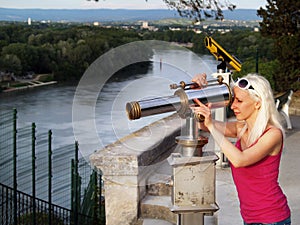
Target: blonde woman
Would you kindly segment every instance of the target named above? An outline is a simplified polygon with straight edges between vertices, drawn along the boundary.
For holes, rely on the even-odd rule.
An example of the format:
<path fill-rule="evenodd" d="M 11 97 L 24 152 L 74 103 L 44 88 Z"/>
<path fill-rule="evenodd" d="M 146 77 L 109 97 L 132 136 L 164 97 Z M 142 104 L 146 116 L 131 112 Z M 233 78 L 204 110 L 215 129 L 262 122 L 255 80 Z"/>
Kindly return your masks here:
<path fill-rule="evenodd" d="M 279 167 L 285 137 L 283 128 L 280 123 L 279 115 L 275 106 L 272 90 L 268 81 L 263 77 L 256 74 L 249 74 L 233 83 L 233 88 L 234 98 L 231 107 L 237 120 L 225 123 L 216 121 L 212 119 L 210 104 L 205 105 L 195 99 L 195 102 L 200 106 L 192 108 L 195 113 L 202 115 L 205 119 L 199 125 L 201 129 L 209 131 L 223 152 L 230 162 L 234 182 L 237 190 L 240 203 L 240 210 L 245 225 L 257 225 L 261 224 L 274 225 L 291 225 L 290 210 L 287 201 L 287 199 L 279 185 L 278 181 Z M 200 87 L 207 83 L 205 74 L 200 74 L 193 77 L 193 82 L 197 82 Z M 232 144 L 226 137 L 232 137 L 237 138 L 236 145 Z"/>

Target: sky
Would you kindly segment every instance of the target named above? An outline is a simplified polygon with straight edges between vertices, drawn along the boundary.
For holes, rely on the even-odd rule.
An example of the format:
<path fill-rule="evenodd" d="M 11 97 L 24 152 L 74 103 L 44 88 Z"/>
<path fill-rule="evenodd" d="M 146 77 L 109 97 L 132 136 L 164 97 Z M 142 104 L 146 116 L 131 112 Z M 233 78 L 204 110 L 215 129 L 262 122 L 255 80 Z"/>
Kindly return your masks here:
<path fill-rule="evenodd" d="M 97 1 L 99 2 L 84 0 L 0 0 L 0 7 L 5 8 L 32 8 L 55 9 L 83 9 L 110 8 L 114 9 L 118 8 L 133 9 L 160 9 L 167 8 L 166 4 L 161 0 L 101 0 Z M 266 0 L 228 0 L 232 3 L 236 5 L 238 9 L 257 9 L 261 7 L 266 5 Z M 223 2 L 225 0 L 220 0 Z"/>

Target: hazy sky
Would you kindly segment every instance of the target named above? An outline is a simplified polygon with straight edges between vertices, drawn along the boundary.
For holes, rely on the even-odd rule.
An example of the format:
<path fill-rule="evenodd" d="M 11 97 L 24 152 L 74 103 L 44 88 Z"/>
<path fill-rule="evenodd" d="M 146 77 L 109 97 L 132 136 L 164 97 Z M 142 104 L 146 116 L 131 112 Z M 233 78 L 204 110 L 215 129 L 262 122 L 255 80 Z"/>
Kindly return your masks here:
<path fill-rule="evenodd" d="M 75 9 L 98 8 L 110 8 L 117 9 L 115 8 L 138 9 L 152 9 L 167 8 L 166 4 L 161 0 L 148 0 L 147 2 L 144 0 L 100 0 L 97 2 L 93 1 L 81 0 L 0 0 L 0 7 L 5 8 L 42 8 L 63 9 L 61 8 L 70 9 Z M 236 4 L 237 8 L 256 9 L 266 4 L 266 0 L 228 0 L 232 3 Z"/>

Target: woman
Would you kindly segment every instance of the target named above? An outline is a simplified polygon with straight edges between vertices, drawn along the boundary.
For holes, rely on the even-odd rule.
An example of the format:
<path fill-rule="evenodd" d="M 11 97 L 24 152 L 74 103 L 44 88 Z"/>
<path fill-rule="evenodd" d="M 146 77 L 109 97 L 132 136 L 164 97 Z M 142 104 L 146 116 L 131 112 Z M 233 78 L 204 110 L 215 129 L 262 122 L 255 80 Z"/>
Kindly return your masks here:
<path fill-rule="evenodd" d="M 272 90 L 269 83 L 264 77 L 254 74 L 250 74 L 245 77 L 233 83 L 233 90 L 234 98 L 231 107 L 236 117 L 236 121 L 224 123 L 213 120 L 211 112 L 211 104 L 205 105 L 195 99 L 195 102 L 201 107 L 193 107 L 195 114 L 200 114 L 205 118 L 203 122 L 200 122 L 200 128 L 210 132 L 214 139 L 230 162 L 232 171 L 233 179 L 239 196 L 241 214 L 244 221 L 244 225 L 270 224 L 275 225 L 291 225 L 290 212 L 286 197 L 283 193 L 278 183 L 278 179 L 280 159 L 283 147 L 284 133 L 283 127 L 281 126 L 277 110 L 275 106 Z M 200 74 L 193 77 L 193 82 L 198 83 L 200 87 L 204 87 L 207 83 L 205 74 Z M 233 137 L 238 139 L 235 145 L 224 137 Z"/>

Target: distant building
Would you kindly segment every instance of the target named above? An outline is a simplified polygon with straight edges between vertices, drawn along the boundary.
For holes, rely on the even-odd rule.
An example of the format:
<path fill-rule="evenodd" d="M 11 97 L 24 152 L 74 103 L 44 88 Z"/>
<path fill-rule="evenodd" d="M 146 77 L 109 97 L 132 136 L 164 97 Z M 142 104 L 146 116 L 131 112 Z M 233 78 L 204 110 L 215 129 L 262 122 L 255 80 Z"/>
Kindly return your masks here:
<path fill-rule="evenodd" d="M 31 18 L 29 17 L 27 21 L 28 25 L 31 25 Z"/>
<path fill-rule="evenodd" d="M 149 27 L 148 22 L 146 21 L 142 21 L 142 25 L 141 28 L 144 29 L 148 29 Z"/>
<path fill-rule="evenodd" d="M 174 31 L 180 31 L 181 29 L 182 28 L 177 28 L 169 27 L 169 30 Z"/>
<path fill-rule="evenodd" d="M 254 27 L 254 32 L 259 32 L 259 30 L 260 32 L 259 27 Z"/>
<path fill-rule="evenodd" d="M 156 31 L 159 29 L 154 26 L 149 26 L 149 23 L 146 21 L 142 21 L 141 29 L 147 29 L 151 31 Z"/>

